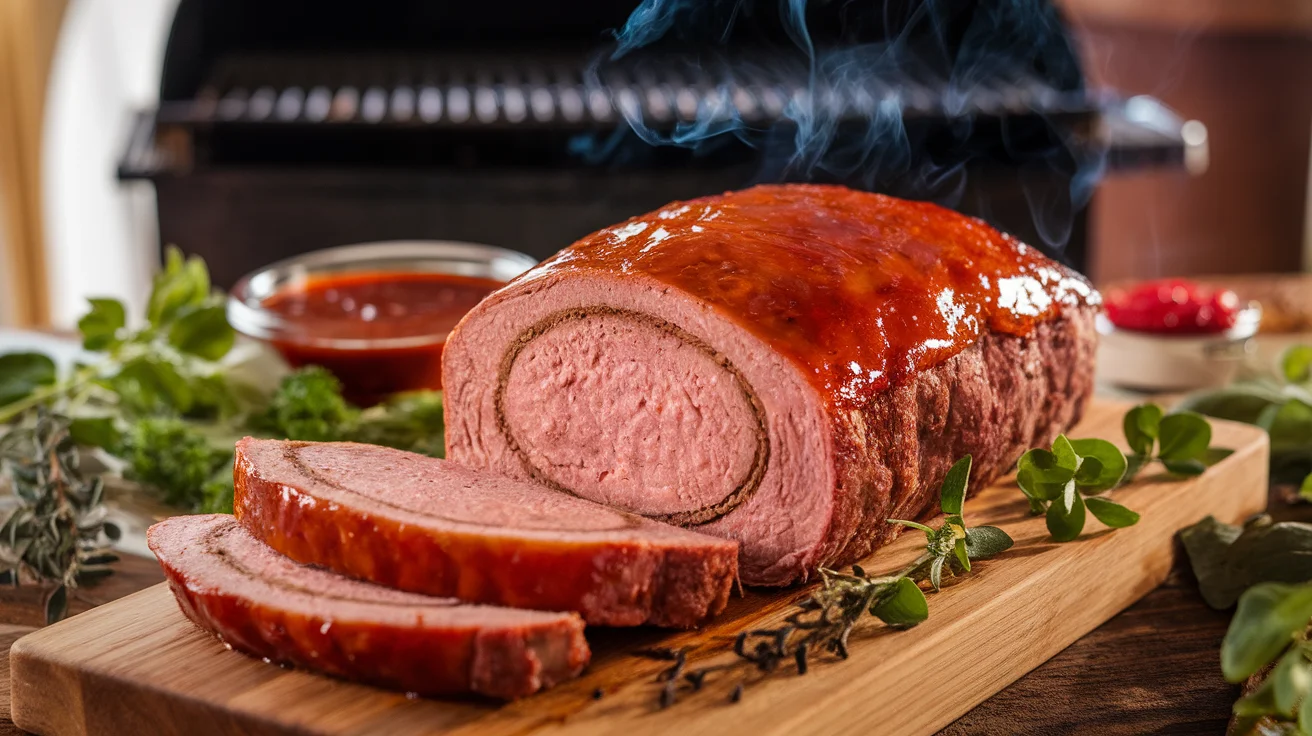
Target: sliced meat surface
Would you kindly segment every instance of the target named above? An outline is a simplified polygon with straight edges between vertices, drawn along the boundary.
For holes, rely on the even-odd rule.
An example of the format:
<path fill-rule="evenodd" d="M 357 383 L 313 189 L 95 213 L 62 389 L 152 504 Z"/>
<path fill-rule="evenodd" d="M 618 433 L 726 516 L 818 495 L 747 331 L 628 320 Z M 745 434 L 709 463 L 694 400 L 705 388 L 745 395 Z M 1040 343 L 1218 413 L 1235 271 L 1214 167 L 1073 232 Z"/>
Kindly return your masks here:
<path fill-rule="evenodd" d="M 310 443 L 245 438 L 236 445 L 234 514 L 251 533 L 290 558 L 398 589 L 522 608 L 577 611 L 589 624 L 628 626 L 646 623 L 674 627 L 697 626 L 724 608 L 737 571 L 737 543 L 663 524 L 529 482 L 389 448 L 352 443 Z"/>
<path fill-rule="evenodd" d="M 182 612 L 195 624 L 218 637 L 231 648 L 261 658 L 402 691 L 428 695 L 475 693 L 506 699 L 523 697 L 578 675 L 590 659 L 583 622 L 577 615 L 479 605 L 388 589 L 296 563 L 265 546 L 228 515 L 177 516 L 151 526 L 147 541 L 161 563 Z"/>
<path fill-rule="evenodd" d="M 846 565 L 891 540 L 900 529 L 884 520 L 932 514 L 942 476 L 956 459 L 973 453 L 975 489 L 994 479 L 1030 447 L 1045 445 L 1078 420 L 1093 390 L 1094 317 L 1101 299 L 1084 278 L 981 221 L 928 204 L 830 186 L 772 185 L 669 205 L 585 237 L 482 301 L 457 325 L 444 352 L 447 457 L 656 519 L 741 542 L 739 570 L 745 584 L 783 585 L 807 579 L 818 567 Z"/>

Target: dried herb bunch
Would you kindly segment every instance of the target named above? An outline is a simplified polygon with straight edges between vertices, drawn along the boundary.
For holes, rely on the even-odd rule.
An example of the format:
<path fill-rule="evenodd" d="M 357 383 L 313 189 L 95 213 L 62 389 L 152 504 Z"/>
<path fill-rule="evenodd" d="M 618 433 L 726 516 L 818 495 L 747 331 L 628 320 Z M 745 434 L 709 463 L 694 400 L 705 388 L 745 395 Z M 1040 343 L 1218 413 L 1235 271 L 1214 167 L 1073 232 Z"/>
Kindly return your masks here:
<path fill-rule="evenodd" d="M 779 628 L 745 631 L 736 637 L 733 649 L 738 658 L 731 662 L 688 670 L 687 652 L 664 649 L 647 651 L 646 655 L 674 662 L 657 677 L 662 684 L 659 705 L 666 708 L 676 702 L 680 689 L 697 692 L 714 672 L 750 669 L 766 675 L 780 670 L 780 666 L 791 662 L 799 675 L 807 673 L 811 658 L 819 652 L 847 659 L 849 635 L 867 612 L 894 628 L 910 628 L 928 618 L 927 600 L 919 584 L 927 582 L 934 592 L 940 589 L 944 569 L 954 575 L 970 571 L 972 561 L 989 558 L 1011 547 L 1014 542 L 1003 530 L 988 526 L 967 528 L 962 512 L 972 460 L 968 454 L 949 469 L 940 491 L 940 507 L 946 518 L 938 529 L 912 521 L 888 520 L 923 531 L 927 540 L 926 550 L 897 574 L 872 578 L 858 565 L 849 574 L 821 567 L 821 586 L 798 605 Z M 731 692 L 732 703 L 742 698 L 744 682 L 739 682 Z"/>
<path fill-rule="evenodd" d="M 88 481 L 80 474 L 78 449 L 69 432 L 70 419 L 40 410 L 34 416 L 13 427 L 0 440 L 0 468 L 8 481 L 15 504 L 0 527 L 0 580 L 15 586 L 25 582 L 54 583 L 45 605 L 47 623 L 61 619 L 66 613 L 69 590 L 84 582 L 111 574 L 106 564 L 118 559 L 108 551 L 107 541 L 119 538 L 118 528 L 104 521 L 106 511 L 102 503 L 103 484 L 99 476 Z"/>

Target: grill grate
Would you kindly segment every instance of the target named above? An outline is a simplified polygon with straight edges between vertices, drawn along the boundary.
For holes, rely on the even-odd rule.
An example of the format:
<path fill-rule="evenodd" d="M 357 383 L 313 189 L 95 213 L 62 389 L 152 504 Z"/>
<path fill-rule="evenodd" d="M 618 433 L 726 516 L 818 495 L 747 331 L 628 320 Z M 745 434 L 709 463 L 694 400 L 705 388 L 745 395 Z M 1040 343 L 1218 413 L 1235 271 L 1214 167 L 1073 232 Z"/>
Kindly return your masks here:
<path fill-rule="evenodd" d="M 736 117 L 748 126 L 765 126 L 781 118 L 792 104 L 841 120 L 868 120 L 884 109 L 898 109 L 906 119 L 941 119 L 972 115 L 1000 118 L 1031 115 L 1088 117 L 1098 114 L 1099 101 L 1085 92 L 1062 92 L 1029 75 L 1001 75 L 965 90 L 956 90 L 923 75 L 901 72 L 895 79 L 863 76 L 810 90 L 804 65 L 745 58 L 697 69 L 681 57 L 628 59 L 608 65 L 590 79 L 586 59 L 543 56 L 509 59 L 496 64 L 463 57 L 340 55 L 328 57 L 296 56 L 241 56 L 222 61 L 194 99 L 165 101 L 156 118 L 165 124 L 337 124 L 378 126 L 587 127 L 614 125 L 628 115 L 658 129 L 696 122 L 722 124 Z"/>

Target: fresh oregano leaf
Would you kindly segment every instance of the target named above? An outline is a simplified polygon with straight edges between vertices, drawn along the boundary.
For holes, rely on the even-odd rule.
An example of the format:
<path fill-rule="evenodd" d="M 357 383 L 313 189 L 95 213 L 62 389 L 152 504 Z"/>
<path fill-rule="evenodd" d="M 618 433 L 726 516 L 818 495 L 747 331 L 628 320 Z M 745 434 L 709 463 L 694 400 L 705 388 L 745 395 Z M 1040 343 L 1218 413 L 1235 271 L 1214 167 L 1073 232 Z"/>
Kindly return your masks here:
<path fill-rule="evenodd" d="M 83 347 L 88 350 L 100 351 L 109 349 L 120 343 L 118 333 L 126 326 L 126 311 L 122 301 L 110 298 L 89 298 L 90 309 L 77 323 L 82 339 Z"/>
<path fill-rule="evenodd" d="M 1105 525 L 1111 528 L 1122 528 L 1132 526 L 1140 520 L 1139 514 L 1118 503 L 1099 497 L 1090 497 L 1085 499 L 1085 503 L 1089 512 L 1097 519 Z"/>
<path fill-rule="evenodd" d="M 1070 441 L 1072 448 L 1083 460 L 1077 480 L 1082 492 L 1093 493 L 1109 490 L 1119 485 L 1126 473 L 1128 465 L 1127 459 L 1120 449 L 1108 441 L 1099 439 L 1078 439 Z M 1085 469 L 1087 465 L 1091 465 L 1090 460 L 1097 460 L 1097 474 Z"/>
<path fill-rule="evenodd" d="M 171 245 L 166 252 L 164 267 L 155 275 L 147 309 L 147 317 L 153 327 L 161 327 L 169 323 L 185 308 L 201 306 L 210 295 L 210 282 L 208 272 L 203 261 L 196 256 L 186 260 L 181 251 Z"/>
<path fill-rule="evenodd" d="M 1090 492 L 1096 484 L 1103 469 L 1102 463 L 1097 458 L 1089 457 L 1081 457 L 1079 470 L 1076 473 L 1073 478 L 1078 488 L 1083 492 Z"/>
<path fill-rule="evenodd" d="M 1076 539 L 1082 531 L 1086 521 L 1085 504 L 1079 493 L 1072 493 L 1073 500 L 1069 511 L 1064 508 L 1062 502 L 1054 502 L 1049 506 L 1046 516 L 1047 527 L 1054 540 L 1062 543 Z"/>
<path fill-rule="evenodd" d="M 121 443 L 122 435 L 115 423 L 113 416 L 109 415 L 95 415 L 74 417 L 69 426 L 69 434 L 77 444 L 84 446 L 101 447 L 111 452 L 117 451 Z"/>
<path fill-rule="evenodd" d="M 14 402 L 27 396 L 40 387 L 54 384 L 57 379 L 55 362 L 44 354 L 32 352 L 14 352 L 0 355 L 0 406 Z"/>
<path fill-rule="evenodd" d="M 1162 418 L 1162 411 L 1160 407 L 1154 404 L 1144 404 L 1135 407 L 1126 414 L 1123 420 L 1123 429 L 1127 442 L 1135 454 L 1149 456 L 1153 454 L 1154 445 L 1159 435 L 1159 425 Z"/>
<path fill-rule="evenodd" d="M 1211 441 L 1211 426 L 1203 416 L 1189 412 L 1170 414 L 1162 418 L 1160 425 L 1160 446 L 1158 457 L 1164 461 L 1180 461 L 1201 459 L 1205 454 Z"/>
<path fill-rule="evenodd" d="M 912 627 L 926 620 L 928 616 L 927 600 L 923 592 L 914 581 L 906 577 L 901 577 L 893 584 L 891 593 L 880 599 L 871 609 L 871 613 L 888 625 L 903 628 Z"/>
<path fill-rule="evenodd" d="M 1227 681 L 1234 683 L 1241 682 L 1270 663 L 1290 645 L 1295 635 L 1303 631 L 1312 617 L 1312 585 L 1294 585 L 1279 583 L 1259 583 L 1240 596 L 1238 607 L 1223 641 L 1221 650 L 1222 670 Z"/>
<path fill-rule="evenodd" d="M 930 564 L 929 579 L 934 590 L 939 591 L 941 587 L 941 582 L 942 570 L 947 558 L 939 556 L 934 558 Z"/>
<path fill-rule="evenodd" d="M 1237 701 L 1232 708 L 1234 714 L 1239 718 L 1258 718 L 1275 713 L 1276 707 L 1274 685 L 1268 678 L 1260 684 L 1257 689 Z M 1252 734 L 1252 731 L 1238 731 L 1234 733 Z"/>
<path fill-rule="evenodd" d="M 1033 501 L 1050 501 L 1059 498 L 1070 478 L 1060 482 L 1045 482 L 1037 479 L 1035 469 L 1031 467 L 1021 467 L 1017 475 L 1017 482 L 1022 491 Z M 1037 510 L 1042 511 L 1042 504 Z"/>
<path fill-rule="evenodd" d="M 1012 547 L 1014 542 L 1006 532 L 999 528 L 991 526 L 976 526 L 968 529 L 966 533 L 965 546 L 967 554 L 971 560 L 981 560 L 990 558 Z"/>
<path fill-rule="evenodd" d="M 1287 718 L 1293 717 L 1295 710 L 1304 699 L 1312 685 L 1312 665 L 1296 647 L 1285 653 L 1270 674 L 1269 679 L 1273 687 L 1275 708 L 1278 713 Z"/>
<path fill-rule="evenodd" d="M 1300 486 L 1299 494 L 1303 499 L 1312 500 L 1312 474 L 1310 474 L 1304 478 Z"/>
<path fill-rule="evenodd" d="M 1126 483 L 1132 481 L 1142 469 L 1146 465 L 1151 462 L 1152 458 L 1146 455 L 1132 454 L 1127 457 L 1127 467 L 1123 479 Z"/>
<path fill-rule="evenodd" d="M 963 570 L 969 572 L 971 569 L 970 559 L 964 536 L 956 540 L 954 547 L 954 553 L 959 564 Z"/>
<path fill-rule="evenodd" d="M 1291 383 L 1304 383 L 1312 381 L 1312 345 L 1292 345 L 1283 351 L 1278 360 L 1281 373 L 1285 380 Z"/>
<path fill-rule="evenodd" d="M 1018 473 L 1026 474 L 1033 483 L 1054 484 L 1063 486 L 1075 475 L 1074 461 L 1069 467 L 1063 466 L 1055 453 L 1045 449 L 1035 448 L 1024 453 L 1018 461 Z"/>
<path fill-rule="evenodd" d="M 197 356 L 214 361 L 221 359 L 231 350 L 235 340 L 235 331 L 228 323 L 224 307 L 218 303 L 194 307 L 189 307 L 180 312 L 168 331 L 168 340 L 171 345 L 181 352 Z"/>
<path fill-rule="evenodd" d="M 1080 460 L 1069 439 L 1062 435 L 1058 435 L 1052 444 L 1052 453 L 1055 457 L 1056 462 L 1058 466 L 1071 472 L 1072 477 L 1077 470 Z"/>
<path fill-rule="evenodd" d="M 958 515 L 962 513 L 972 462 L 972 456 L 968 454 L 953 464 L 947 473 L 941 486 L 940 502 L 942 513 L 950 515 Z"/>

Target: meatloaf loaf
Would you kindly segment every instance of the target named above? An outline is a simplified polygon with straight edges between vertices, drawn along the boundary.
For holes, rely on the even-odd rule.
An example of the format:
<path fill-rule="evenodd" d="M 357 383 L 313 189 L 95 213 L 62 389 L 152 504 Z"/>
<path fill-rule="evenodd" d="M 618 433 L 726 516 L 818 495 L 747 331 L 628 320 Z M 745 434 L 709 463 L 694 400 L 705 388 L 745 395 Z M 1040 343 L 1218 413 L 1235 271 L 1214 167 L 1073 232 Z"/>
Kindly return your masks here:
<path fill-rule="evenodd" d="M 259 657 L 400 690 L 427 695 L 475 692 L 501 698 L 522 697 L 577 675 L 590 659 L 582 620 L 576 615 L 484 606 L 386 589 L 294 563 L 271 550 L 242 529 L 231 515 L 179 516 L 157 523 L 148 530 L 148 543 L 157 556 L 184 615 L 232 648 Z"/>
<path fill-rule="evenodd" d="M 243 525 L 274 549 L 294 559 L 395 588 L 471 601 L 545 610 L 576 611 L 591 624 L 693 627 L 724 609 L 736 573 L 737 543 L 669 526 L 530 483 L 432 458 L 379 446 L 350 443 L 309 443 L 245 438 L 236 445 L 234 512 Z"/>
<path fill-rule="evenodd" d="M 986 223 L 931 205 L 828 186 L 779 184 L 674 204 L 587 236 L 487 298 L 466 316 L 448 341 L 444 359 L 448 458 L 472 467 L 487 468 L 662 521 L 737 540 L 744 583 L 778 585 L 806 579 L 817 567 L 850 563 L 891 540 L 898 529 L 884 520 L 931 514 L 938 484 L 954 460 L 974 455 L 974 488 L 995 479 L 1026 449 L 1047 443 L 1079 418 L 1091 391 L 1098 296 L 1085 279 Z"/>

